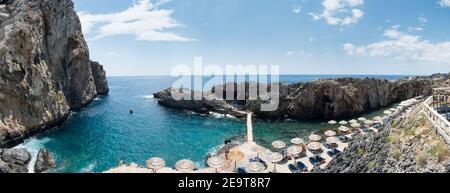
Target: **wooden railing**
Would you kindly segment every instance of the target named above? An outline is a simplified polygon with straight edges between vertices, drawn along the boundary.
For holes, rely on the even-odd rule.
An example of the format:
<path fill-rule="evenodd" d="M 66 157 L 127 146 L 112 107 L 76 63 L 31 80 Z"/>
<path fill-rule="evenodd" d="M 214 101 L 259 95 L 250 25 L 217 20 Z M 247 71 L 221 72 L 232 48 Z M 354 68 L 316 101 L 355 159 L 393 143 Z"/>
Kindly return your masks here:
<path fill-rule="evenodd" d="M 445 140 L 449 145 L 450 143 L 450 123 L 446 118 L 441 115 L 429 105 L 432 105 L 433 99 L 431 95 L 423 104 L 423 112 L 425 116 L 436 130 Z"/>

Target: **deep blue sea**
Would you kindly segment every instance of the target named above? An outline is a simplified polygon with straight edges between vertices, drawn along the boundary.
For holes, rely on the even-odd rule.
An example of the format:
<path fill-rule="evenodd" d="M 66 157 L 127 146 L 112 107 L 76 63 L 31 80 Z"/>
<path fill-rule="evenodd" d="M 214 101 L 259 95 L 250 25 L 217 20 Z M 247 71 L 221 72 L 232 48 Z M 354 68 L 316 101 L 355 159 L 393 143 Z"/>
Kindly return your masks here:
<path fill-rule="evenodd" d="M 71 116 L 63 125 L 33 137 L 20 146 L 28 149 L 35 155 L 41 146 L 49 149 L 54 155 L 57 162 L 57 168 L 55 172 L 101 172 L 116 166 L 120 159 L 128 163 L 133 162 L 144 166 L 146 159 L 154 156 L 163 157 L 166 161 L 168 166 L 173 166 L 178 159 L 190 159 L 196 162 L 199 166 L 203 166 L 206 155 L 211 152 L 218 149 L 225 140 L 231 138 L 243 138 L 245 134 L 245 123 L 236 119 L 201 115 L 160 107 L 151 95 L 156 92 L 171 86 L 176 79 L 171 77 L 109 77 L 110 92 L 109 96 L 97 98 L 92 104 L 78 112 L 74 112 Z M 286 142 L 295 137 L 305 137 L 313 132 L 323 129 L 328 125 L 318 122 L 276 122 L 256 121 L 254 125 L 255 140 L 260 144 L 268 147 L 273 140 L 285 140 Z M 287 83 L 310 81 L 325 78 L 348 77 L 343 75 L 286 75 L 279 78 Z M 391 79 L 398 79 L 406 76 L 372 76 L 358 75 L 357 78 L 371 77 Z M 369 118 L 380 114 L 381 110 L 365 115 Z M 130 108 L 134 110 L 134 115 L 129 113 Z"/>

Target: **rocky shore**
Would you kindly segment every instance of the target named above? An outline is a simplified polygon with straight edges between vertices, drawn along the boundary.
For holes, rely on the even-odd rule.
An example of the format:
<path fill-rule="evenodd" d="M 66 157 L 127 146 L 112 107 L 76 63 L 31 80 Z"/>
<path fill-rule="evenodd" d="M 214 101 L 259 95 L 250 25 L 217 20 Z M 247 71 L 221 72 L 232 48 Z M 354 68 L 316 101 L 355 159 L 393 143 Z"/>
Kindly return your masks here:
<path fill-rule="evenodd" d="M 30 153 L 25 149 L 21 148 L 15 149 L 0 149 L 0 173 L 28 173 L 28 167 L 30 163 L 32 157 Z M 41 149 L 38 154 L 36 162 L 34 164 L 34 172 L 39 173 L 45 172 L 51 169 L 56 167 L 55 162 L 51 153 L 50 153 L 45 149 Z"/>
<path fill-rule="evenodd" d="M 450 156 L 449 147 L 435 130 L 431 128 L 429 124 L 422 114 L 416 114 L 399 116 L 391 120 L 377 133 L 360 136 L 350 145 L 346 151 L 339 155 L 323 170 L 316 170 L 316 172 L 333 173 L 450 173 Z"/>
<path fill-rule="evenodd" d="M 0 123 L 0 147 L 11 147 L 18 144 L 31 135 L 55 126 L 66 120 L 72 110 L 81 108 L 87 105 L 98 95 L 107 94 L 109 90 L 104 69 L 99 63 L 90 60 L 88 47 L 83 36 L 79 19 L 74 9 L 74 3 L 70 0 L 41 0 L 37 1 L 21 0 L 6 0 L 0 6 Z"/>
<path fill-rule="evenodd" d="M 249 82 L 236 84 L 232 83 L 215 87 L 210 90 L 202 92 L 187 89 L 169 88 L 153 95 L 160 105 L 171 108 L 191 110 L 200 113 L 208 113 L 212 112 L 231 115 L 241 118 L 245 118 L 245 111 L 251 111 L 260 118 L 269 119 L 319 120 L 327 120 L 354 117 L 366 112 L 393 104 L 413 97 L 430 95 L 434 86 L 441 84 L 449 79 L 450 74 L 437 74 L 432 76 L 422 77 L 414 77 L 397 80 L 389 80 L 369 78 L 361 79 L 353 78 L 323 79 L 305 83 L 289 84 L 279 83 L 280 90 L 279 103 L 279 108 L 275 111 L 265 112 L 260 110 L 260 105 L 268 101 L 258 100 L 249 100 L 248 88 L 245 93 L 245 100 L 238 100 L 239 96 L 233 88 L 245 87 L 246 88 L 256 83 Z M 203 100 L 174 100 L 171 93 L 174 89 L 187 94 L 194 93 L 203 94 Z M 222 96 L 216 96 L 218 90 L 223 92 L 225 97 L 228 93 L 235 96 L 233 100 L 221 100 Z M 208 98 L 219 98 L 214 100 L 205 100 Z"/>

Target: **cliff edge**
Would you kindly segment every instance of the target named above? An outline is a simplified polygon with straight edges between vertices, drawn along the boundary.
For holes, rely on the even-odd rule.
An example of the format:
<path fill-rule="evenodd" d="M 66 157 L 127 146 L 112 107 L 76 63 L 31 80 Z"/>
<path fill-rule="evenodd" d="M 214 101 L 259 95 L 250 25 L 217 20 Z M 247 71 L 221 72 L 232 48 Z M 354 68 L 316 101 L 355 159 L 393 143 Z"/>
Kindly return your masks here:
<path fill-rule="evenodd" d="M 0 2 L 0 143 L 0 147 L 11 146 L 17 144 L 30 135 L 63 122 L 70 115 L 70 110 L 81 108 L 88 104 L 99 94 L 105 94 L 109 92 L 105 71 L 101 65 L 90 60 L 88 47 L 83 36 L 79 19 L 74 9 L 74 3 L 70 0 L 41 0 L 37 1 L 21 0 L 5 0 Z"/>

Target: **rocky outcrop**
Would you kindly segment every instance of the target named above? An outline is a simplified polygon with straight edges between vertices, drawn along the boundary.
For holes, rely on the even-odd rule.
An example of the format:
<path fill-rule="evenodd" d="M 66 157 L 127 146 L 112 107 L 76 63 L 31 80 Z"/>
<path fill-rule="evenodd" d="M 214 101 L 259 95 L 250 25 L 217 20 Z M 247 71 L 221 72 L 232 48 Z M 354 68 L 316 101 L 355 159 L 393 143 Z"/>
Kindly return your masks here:
<path fill-rule="evenodd" d="M 321 173 L 416 173 L 450 173 L 450 156 L 448 146 L 436 132 L 428 126 L 425 119 L 420 115 L 402 116 L 393 119 L 381 129 L 379 133 L 370 134 L 356 138 L 349 148 L 332 160 L 324 170 L 315 171 Z"/>
<path fill-rule="evenodd" d="M 28 171 L 27 166 L 31 159 L 31 156 L 29 152 L 25 149 L 0 149 L 0 173 L 27 173 Z"/>
<path fill-rule="evenodd" d="M 2 4 L 0 11 L 3 15 L 0 20 L 0 147 L 15 145 L 30 135 L 59 124 L 67 118 L 71 110 L 81 108 L 88 104 L 99 94 L 108 94 L 108 89 L 105 74 L 102 66 L 90 60 L 88 48 L 83 36 L 79 19 L 74 10 L 74 6 L 71 0 L 41 0 L 37 1 L 21 0 L 9 0 L 6 4 Z"/>
<path fill-rule="evenodd" d="M 279 85 L 279 107 L 274 111 L 261 111 L 260 105 L 268 101 L 258 100 L 249 100 L 248 88 L 243 100 L 239 100 L 238 93 L 230 93 L 236 98 L 227 101 L 218 99 L 210 100 L 205 99 L 214 98 L 216 91 L 223 91 L 225 97 L 227 93 L 234 92 L 230 88 L 238 88 L 238 86 L 249 88 L 249 85 L 256 83 L 227 84 L 224 86 L 219 86 L 203 93 L 203 100 L 174 100 L 171 93 L 175 88 L 169 88 L 163 91 L 154 94 L 154 98 L 162 105 L 170 108 L 187 109 L 201 113 L 210 112 L 214 112 L 234 115 L 242 118 L 245 111 L 253 111 L 257 117 L 271 119 L 288 119 L 304 120 L 327 119 L 325 120 L 353 117 L 366 112 L 398 102 L 418 96 L 431 94 L 433 86 L 449 79 L 449 74 L 441 74 L 428 77 L 420 77 L 408 78 L 397 80 L 371 79 L 367 78 L 363 79 L 350 78 L 330 79 L 324 79 L 311 82 L 294 84 L 289 85 L 281 83 Z M 182 93 L 195 93 L 188 89 L 181 89 Z M 273 87 L 269 86 L 269 90 Z"/>
<path fill-rule="evenodd" d="M 34 168 L 35 173 L 41 173 L 49 170 L 56 167 L 56 164 L 53 158 L 53 155 L 45 149 L 40 149 L 40 150 L 37 155 L 36 162 Z"/>

